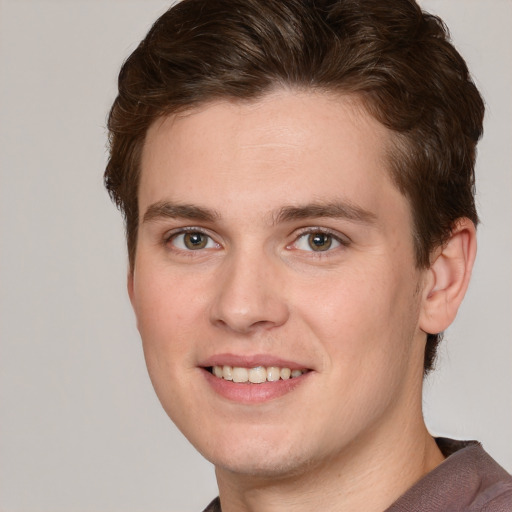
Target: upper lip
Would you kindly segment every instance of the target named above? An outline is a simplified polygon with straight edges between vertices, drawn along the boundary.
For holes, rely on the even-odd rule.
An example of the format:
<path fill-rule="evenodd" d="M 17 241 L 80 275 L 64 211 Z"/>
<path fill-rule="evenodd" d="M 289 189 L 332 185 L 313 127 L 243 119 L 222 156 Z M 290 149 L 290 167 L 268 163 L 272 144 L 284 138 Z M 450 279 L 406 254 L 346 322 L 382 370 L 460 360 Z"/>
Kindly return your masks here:
<path fill-rule="evenodd" d="M 273 367 L 288 368 L 292 370 L 297 369 L 309 369 L 307 365 L 302 364 L 282 358 L 267 354 L 242 355 L 238 355 L 230 353 L 225 353 L 223 354 L 217 354 L 209 357 L 200 363 L 199 366 L 203 367 L 222 366 L 226 366 L 252 368 L 260 366 L 269 367 Z"/>

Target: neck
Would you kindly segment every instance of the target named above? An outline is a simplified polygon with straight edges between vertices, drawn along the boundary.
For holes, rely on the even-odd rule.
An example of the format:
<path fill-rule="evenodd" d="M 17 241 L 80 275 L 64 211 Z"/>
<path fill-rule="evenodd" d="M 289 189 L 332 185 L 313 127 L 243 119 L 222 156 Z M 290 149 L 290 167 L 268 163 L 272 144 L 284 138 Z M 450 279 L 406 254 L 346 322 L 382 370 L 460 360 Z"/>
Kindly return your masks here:
<path fill-rule="evenodd" d="M 378 434 L 369 433 L 354 441 L 343 453 L 317 464 L 312 464 L 291 475 L 270 478 L 252 475 L 239 475 L 217 467 L 216 471 L 223 512 L 278 512 L 291 509 L 297 512 L 315 509 L 326 511 L 382 512 L 415 483 L 445 459 L 427 430 L 420 411 L 418 421 L 403 423 L 403 428 L 394 430 L 380 429 Z"/>

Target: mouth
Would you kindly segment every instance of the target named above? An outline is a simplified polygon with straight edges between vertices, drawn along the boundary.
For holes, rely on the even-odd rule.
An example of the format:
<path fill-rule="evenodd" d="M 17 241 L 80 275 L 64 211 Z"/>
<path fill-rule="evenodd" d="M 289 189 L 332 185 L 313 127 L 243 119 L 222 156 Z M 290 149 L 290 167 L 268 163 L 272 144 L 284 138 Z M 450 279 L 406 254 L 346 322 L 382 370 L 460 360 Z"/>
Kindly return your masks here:
<path fill-rule="evenodd" d="M 264 354 L 247 355 L 243 356 L 232 354 L 218 354 L 202 362 L 199 367 L 202 371 L 211 390 L 228 401 L 242 404 L 253 405 L 274 400 L 289 394 L 299 387 L 303 387 L 315 372 L 312 368 L 307 368 L 300 363 Z"/>
<path fill-rule="evenodd" d="M 247 367 L 224 365 L 217 365 L 205 368 L 214 376 L 219 379 L 236 383 L 245 384 L 262 384 L 268 382 L 284 381 L 298 378 L 311 370 L 305 369 L 292 369 L 287 367 L 269 366 L 261 366 Z"/>

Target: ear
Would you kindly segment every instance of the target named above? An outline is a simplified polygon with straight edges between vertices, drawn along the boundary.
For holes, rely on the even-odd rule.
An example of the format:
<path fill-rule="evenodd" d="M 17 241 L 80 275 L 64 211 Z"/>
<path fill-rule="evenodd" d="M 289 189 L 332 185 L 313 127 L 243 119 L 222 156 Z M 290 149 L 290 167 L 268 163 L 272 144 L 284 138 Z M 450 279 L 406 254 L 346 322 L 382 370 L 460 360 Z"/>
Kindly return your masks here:
<path fill-rule="evenodd" d="M 136 321 L 137 329 L 139 328 L 138 316 L 137 314 L 135 298 L 134 285 L 134 272 L 133 270 L 129 270 L 127 276 L 127 289 L 132 308 L 134 312 Z"/>
<path fill-rule="evenodd" d="M 476 230 L 472 221 L 466 218 L 462 218 L 457 220 L 448 240 L 444 245 L 436 250 L 432 256 L 432 262 L 430 267 L 426 272 L 419 326 L 425 333 L 436 334 L 442 332 L 452 323 L 468 287 L 476 254 Z"/>
<path fill-rule="evenodd" d="M 134 305 L 134 274 L 132 270 L 129 270 L 127 276 L 127 289 L 131 304 L 133 309 Z"/>

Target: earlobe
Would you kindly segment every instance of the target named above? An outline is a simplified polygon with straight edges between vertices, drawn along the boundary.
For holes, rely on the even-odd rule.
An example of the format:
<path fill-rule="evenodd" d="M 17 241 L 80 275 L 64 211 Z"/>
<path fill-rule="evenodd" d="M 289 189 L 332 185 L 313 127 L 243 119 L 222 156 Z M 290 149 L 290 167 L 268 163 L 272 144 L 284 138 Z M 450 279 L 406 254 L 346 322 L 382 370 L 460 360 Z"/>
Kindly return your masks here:
<path fill-rule="evenodd" d="M 476 254 L 476 231 L 473 222 L 466 218 L 462 218 L 457 221 L 448 241 L 433 254 L 433 260 L 427 274 L 423 291 L 423 297 L 419 326 L 425 333 L 436 334 L 442 332 L 452 323 L 468 287 Z"/>

